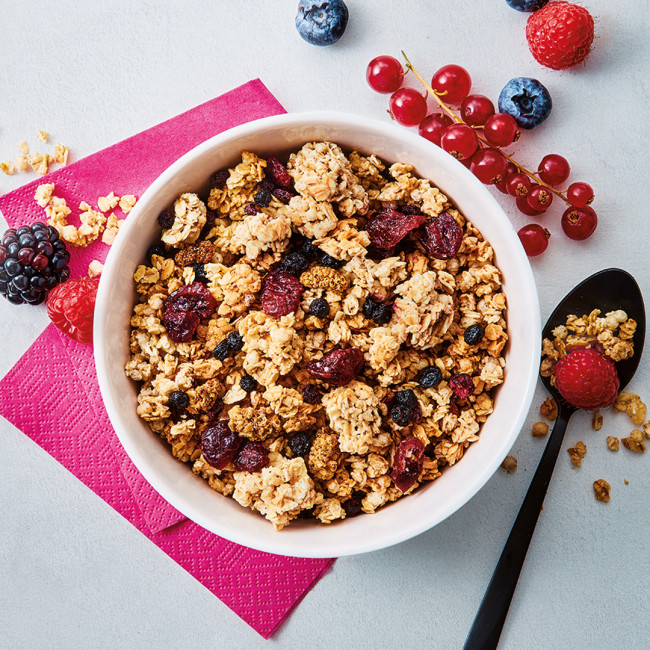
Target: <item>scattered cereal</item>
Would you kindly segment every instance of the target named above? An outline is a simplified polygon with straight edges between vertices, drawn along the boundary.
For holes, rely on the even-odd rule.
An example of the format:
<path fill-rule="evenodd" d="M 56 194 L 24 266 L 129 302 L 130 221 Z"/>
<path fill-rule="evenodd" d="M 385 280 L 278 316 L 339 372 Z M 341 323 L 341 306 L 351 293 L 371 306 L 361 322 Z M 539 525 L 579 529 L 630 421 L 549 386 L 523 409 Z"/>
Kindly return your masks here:
<path fill-rule="evenodd" d="M 511 455 L 507 455 L 500 467 L 508 472 L 517 470 L 517 458 Z"/>
<path fill-rule="evenodd" d="M 27 142 L 23 140 L 23 141 L 19 142 L 18 144 L 18 148 L 23 155 L 25 155 L 29 154 L 29 147 Z"/>
<path fill-rule="evenodd" d="M 624 446 L 631 451 L 635 452 L 640 454 L 645 452 L 646 448 L 644 440 L 644 434 L 642 430 L 635 429 L 630 433 L 629 437 L 624 438 L 620 439 Z"/>
<path fill-rule="evenodd" d="M 627 413 L 635 425 L 642 425 L 646 418 L 646 406 L 637 394 L 624 392 L 620 392 L 615 401 L 613 406 L 616 411 Z"/>
<path fill-rule="evenodd" d="M 110 195 L 104 196 L 100 196 L 97 200 L 97 204 L 100 211 L 105 213 L 113 209 L 118 205 L 120 197 L 115 196 L 115 194 L 111 191 Z"/>
<path fill-rule="evenodd" d="M 120 198 L 119 203 L 120 208 L 124 214 L 128 214 L 135 206 L 137 201 L 135 195 L 125 195 Z"/>
<path fill-rule="evenodd" d="M 548 396 L 542 404 L 540 408 L 540 413 L 545 417 L 551 420 L 556 420 L 558 415 L 558 406 L 556 400 Z"/>
<path fill-rule="evenodd" d="M 610 501 L 610 484 L 603 479 L 599 479 L 594 482 L 593 485 L 595 497 L 597 500 L 602 501 L 606 503 Z"/>
<path fill-rule="evenodd" d="M 37 139 L 41 142 L 45 143 L 48 139 L 50 134 L 42 130 L 38 130 L 40 131 L 37 131 Z M 24 152 L 22 153 L 26 153 L 28 152 Z"/>
<path fill-rule="evenodd" d="M 582 458 L 586 455 L 586 446 L 582 441 L 576 442 L 576 446 L 567 450 L 570 456 L 572 464 L 576 467 L 581 467 Z"/>
<path fill-rule="evenodd" d="M 92 278 L 101 275 L 103 268 L 103 264 L 97 260 L 93 260 L 89 265 L 88 272 L 88 276 Z"/>
<path fill-rule="evenodd" d="M 592 417 L 592 430 L 598 431 L 602 428 L 603 422 L 603 417 L 599 410 L 595 410 Z"/>
<path fill-rule="evenodd" d="M 532 435 L 536 437 L 543 437 L 548 434 L 549 428 L 547 424 L 542 422 L 537 422 L 533 424 L 532 431 Z"/>
<path fill-rule="evenodd" d="M 617 437 L 613 436 L 609 436 L 606 438 L 606 442 L 608 447 L 611 451 L 616 452 L 619 450 L 619 440 Z"/>

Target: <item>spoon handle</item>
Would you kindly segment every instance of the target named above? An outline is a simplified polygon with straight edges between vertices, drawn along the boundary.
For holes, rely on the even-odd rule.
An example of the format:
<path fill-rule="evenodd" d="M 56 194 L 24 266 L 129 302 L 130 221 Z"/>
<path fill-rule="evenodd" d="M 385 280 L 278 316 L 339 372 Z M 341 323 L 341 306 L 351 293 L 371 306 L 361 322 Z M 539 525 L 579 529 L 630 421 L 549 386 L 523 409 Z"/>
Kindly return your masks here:
<path fill-rule="evenodd" d="M 501 633 L 507 614 L 548 487 L 561 446 L 569 419 L 575 409 L 562 405 L 539 464 L 486 591 L 464 646 L 464 650 L 491 650 L 497 647 Z"/>

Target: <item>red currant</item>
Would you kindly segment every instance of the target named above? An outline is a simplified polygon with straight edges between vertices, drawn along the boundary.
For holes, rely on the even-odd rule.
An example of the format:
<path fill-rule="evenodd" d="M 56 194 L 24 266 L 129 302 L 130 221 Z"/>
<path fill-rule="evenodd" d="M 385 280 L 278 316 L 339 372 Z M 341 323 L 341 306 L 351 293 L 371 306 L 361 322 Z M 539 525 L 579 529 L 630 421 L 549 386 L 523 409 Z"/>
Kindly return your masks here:
<path fill-rule="evenodd" d="M 546 211 L 552 202 L 553 196 L 552 192 L 548 188 L 534 183 L 530 188 L 526 198 L 529 205 L 535 210 L 542 212 Z"/>
<path fill-rule="evenodd" d="M 543 157 L 538 167 L 538 174 L 542 181 L 552 186 L 556 186 L 566 181 L 570 173 L 570 167 L 568 161 L 563 157 L 557 154 L 550 154 Z"/>
<path fill-rule="evenodd" d="M 495 184 L 501 181 L 506 173 L 507 169 L 507 161 L 498 150 L 491 148 L 481 148 L 472 156 L 470 169 L 479 180 L 485 184 Z"/>
<path fill-rule="evenodd" d="M 419 126 L 419 134 L 423 137 L 436 145 L 440 146 L 441 135 L 445 128 L 453 124 L 453 120 L 448 116 L 441 113 L 436 113 L 426 116 Z"/>
<path fill-rule="evenodd" d="M 478 147 L 478 139 L 473 129 L 469 126 L 465 124 L 453 124 L 444 130 L 441 137 L 441 147 L 456 158 L 460 160 L 469 159 L 476 151 Z"/>
<path fill-rule="evenodd" d="M 522 196 L 516 199 L 516 205 L 519 210 L 524 214 L 528 216 L 539 216 L 542 212 L 531 207 L 527 199 L 529 198 L 526 196 Z"/>
<path fill-rule="evenodd" d="M 396 121 L 403 126 L 414 126 L 420 124 L 426 115 L 427 111 L 427 106 L 426 99 L 414 89 L 410 88 L 403 88 L 394 92 L 391 96 L 389 102 L 390 111 Z"/>
<path fill-rule="evenodd" d="M 566 210 L 563 214 L 561 220 L 562 229 L 569 238 L 575 240 L 582 240 L 586 239 L 593 234 L 597 226 L 597 216 L 594 210 L 590 206 L 586 206 L 581 208 L 571 207 Z"/>
<path fill-rule="evenodd" d="M 366 72 L 366 78 L 368 83 L 372 89 L 379 93 L 392 93 L 399 89 L 402 85 L 404 72 L 401 63 L 394 57 L 386 55 L 382 55 L 375 58 L 369 63 Z"/>
<path fill-rule="evenodd" d="M 544 252 L 548 246 L 548 241 L 551 235 L 548 230 L 537 224 L 528 224 L 520 229 L 517 233 L 524 248 L 527 255 L 530 257 L 536 256 Z"/>
<path fill-rule="evenodd" d="M 517 123 L 511 115 L 504 113 L 495 113 L 486 120 L 483 131 L 486 139 L 490 145 L 497 147 L 502 147 L 511 145 L 519 136 L 520 132 Z"/>
<path fill-rule="evenodd" d="M 497 189 L 504 194 L 508 194 L 507 185 L 510 178 L 513 174 L 517 173 L 517 167 L 511 162 L 507 160 L 506 171 L 501 180 L 501 181 L 496 183 Z"/>
<path fill-rule="evenodd" d="M 567 190 L 567 199 L 570 204 L 575 207 L 580 208 L 586 207 L 588 205 L 593 201 L 594 195 L 593 189 L 587 183 L 581 182 L 576 182 L 571 184 Z"/>
<path fill-rule="evenodd" d="M 527 196 L 532 186 L 532 182 L 528 176 L 521 172 L 517 172 L 508 178 L 506 184 L 507 192 L 512 196 L 518 198 Z"/>
<path fill-rule="evenodd" d="M 460 113 L 463 121 L 471 126 L 482 126 L 489 117 L 493 114 L 495 110 L 493 102 L 486 96 L 478 94 L 473 94 L 467 96 L 461 103 Z"/>
<path fill-rule="evenodd" d="M 459 104 L 469 93 L 471 86 L 471 78 L 468 72 L 463 67 L 453 64 L 441 67 L 433 76 L 431 86 L 436 93 L 448 104 Z"/>

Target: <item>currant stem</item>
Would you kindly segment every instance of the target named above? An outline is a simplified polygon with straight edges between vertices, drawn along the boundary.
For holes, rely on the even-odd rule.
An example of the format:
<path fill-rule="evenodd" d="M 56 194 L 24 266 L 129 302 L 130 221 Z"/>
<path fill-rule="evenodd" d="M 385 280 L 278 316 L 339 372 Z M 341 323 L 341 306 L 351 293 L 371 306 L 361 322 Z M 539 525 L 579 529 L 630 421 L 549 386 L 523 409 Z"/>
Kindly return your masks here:
<path fill-rule="evenodd" d="M 457 123 L 465 124 L 461 117 L 454 112 L 454 110 L 441 99 L 442 93 L 438 94 L 424 79 L 413 66 L 403 50 L 401 52 L 405 60 L 406 69 L 412 72 L 418 80 L 424 87 L 428 94 L 432 96 L 442 110 Z M 557 196 L 566 203 L 570 205 L 565 195 L 567 190 L 561 191 L 557 190 L 540 179 L 537 173 L 529 170 L 522 165 L 511 156 L 507 154 L 499 147 L 493 147 L 498 149 L 507 160 L 517 167 L 518 170 L 526 175 L 538 184 L 544 187 Z M 477 133 L 477 138 L 485 145 L 492 147 L 482 136 Z"/>

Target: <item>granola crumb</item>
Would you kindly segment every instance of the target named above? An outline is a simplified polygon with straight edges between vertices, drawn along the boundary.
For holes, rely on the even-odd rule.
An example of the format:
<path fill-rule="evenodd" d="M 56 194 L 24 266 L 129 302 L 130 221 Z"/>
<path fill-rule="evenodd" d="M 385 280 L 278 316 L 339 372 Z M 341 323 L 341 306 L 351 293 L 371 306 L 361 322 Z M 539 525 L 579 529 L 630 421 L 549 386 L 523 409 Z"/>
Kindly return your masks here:
<path fill-rule="evenodd" d="M 645 452 L 646 448 L 644 440 L 643 442 L 644 434 L 640 429 L 635 429 L 630 433 L 629 437 L 624 438 L 620 439 L 624 446 L 629 450 L 640 454 Z"/>
<path fill-rule="evenodd" d="M 69 153 L 69 149 L 65 146 L 58 142 L 54 149 L 54 161 L 58 163 L 62 166 L 66 166 L 68 161 Z"/>
<path fill-rule="evenodd" d="M 23 141 L 19 142 L 18 144 L 18 148 L 20 152 L 24 155 L 30 154 L 29 153 L 29 147 L 27 142 L 23 140 Z"/>
<path fill-rule="evenodd" d="M 646 438 L 650 439 L 650 422 L 648 422 L 643 425 L 643 430 Z"/>
<path fill-rule="evenodd" d="M 137 200 L 135 195 L 125 195 L 120 198 L 119 202 L 119 206 L 123 213 L 128 214 L 135 207 Z"/>
<path fill-rule="evenodd" d="M 1 171 L 7 175 L 13 175 L 15 172 L 15 167 L 13 162 L 11 161 L 1 161 L 0 164 L 0 171 Z"/>
<path fill-rule="evenodd" d="M 609 483 L 603 479 L 597 479 L 593 484 L 594 493 L 597 500 L 607 503 L 610 499 L 610 489 L 611 487 Z"/>
<path fill-rule="evenodd" d="M 119 203 L 120 197 L 116 196 L 112 190 L 107 196 L 100 196 L 97 200 L 97 204 L 100 211 L 104 213 L 108 212 L 116 207 Z"/>
<path fill-rule="evenodd" d="M 634 424 L 638 426 L 643 424 L 646 419 L 646 405 L 641 400 L 639 395 L 632 393 L 620 392 L 613 405 L 614 409 L 619 412 L 625 412 L 632 420 Z"/>
<path fill-rule="evenodd" d="M 508 454 L 502 463 L 500 467 L 508 472 L 512 472 L 517 470 L 518 461 L 516 457 Z"/>
<path fill-rule="evenodd" d="M 586 448 L 585 444 L 581 441 L 577 442 L 575 447 L 570 448 L 567 450 L 570 455 L 571 460 L 572 464 L 576 467 L 581 467 L 582 458 L 586 455 Z"/>
<path fill-rule="evenodd" d="M 540 414 L 550 420 L 556 420 L 558 415 L 558 406 L 556 400 L 550 397 L 547 397 L 540 408 Z"/>
<path fill-rule="evenodd" d="M 619 450 L 619 440 L 617 437 L 613 436 L 608 436 L 606 439 L 607 446 L 611 451 L 616 452 Z"/>
<path fill-rule="evenodd" d="M 603 422 L 603 417 L 599 410 L 595 410 L 593 414 L 592 421 L 592 427 L 594 431 L 598 431 L 602 428 Z"/>
<path fill-rule="evenodd" d="M 548 434 L 549 428 L 547 424 L 542 422 L 537 422 L 533 424 L 532 431 L 532 435 L 535 437 L 543 437 Z"/>
<path fill-rule="evenodd" d="M 38 130 L 40 131 L 37 131 L 37 139 L 41 142 L 46 143 L 49 138 L 50 134 L 42 130 Z"/>
<path fill-rule="evenodd" d="M 93 260 L 89 265 L 88 272 L 88 276 L 91 278 L 101 275 L 103 268 L 103 264 L 98 260 Z"/>

